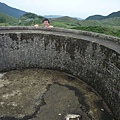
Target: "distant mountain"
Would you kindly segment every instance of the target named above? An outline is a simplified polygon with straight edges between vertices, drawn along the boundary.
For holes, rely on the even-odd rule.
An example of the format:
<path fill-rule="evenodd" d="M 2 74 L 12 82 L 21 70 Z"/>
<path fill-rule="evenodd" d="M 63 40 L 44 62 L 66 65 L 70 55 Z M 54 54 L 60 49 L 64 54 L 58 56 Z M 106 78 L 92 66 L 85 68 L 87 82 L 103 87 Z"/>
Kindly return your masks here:
<path fill-rule="evenodd" d="M 87 20 L 100 20 L 104 19 L 105 16 L 99 15 L 94 15 L 93 16 L 89 16 L 89 17 L 85 19 Z"/>
<path fill-rule="evenodd" d="M 73 17 L 79 20 L 83 20 L 84 19 L 77 17 Z"/>
<path fill-rule="evenodd" d="M 5 4 L 0 2 L 0 12 L 8 15 L 13 17 L 18 18 L 25 14 L 27 12 L 14 8 L 9 6 Z"/>
<path fill-rule="evenodd" d="M 114 12 L 105 17 L 106 18 L 119 17 L 120 17 L 120 11 L 116 12 Z"/>
<path fill-rule="evenodd" d="M 109 16 L 96 15 L 90 16 L 85 19 L 87 20 L 99 20 L 111 18 L 116 17 L 120 17 L 120 11 L 116 12 L 114 12 L 108 15 Z"/>
<path fill-rule="evenodd" d="M 62 17 L 51 19 L 58 22 L 76 22 L 80 21 L 76 18 L 73 18 L 68 16 L 64 16 Z"/>
<path fill-rule="evenodd" d="M 58 15 L 45 15 L 42 17 L 49 18 L 59 18 L 64 17 L 66 16 Z M 72 17 L 70 18 L 75 18 L 79 20 L 83 20 L 81 18 L 77 17 Z"/>
<path fill-rule="evenodd" d="M 63 16 L 59 15 L 45 15 L 42 17 L 49 18 L 59 18 Z"/>

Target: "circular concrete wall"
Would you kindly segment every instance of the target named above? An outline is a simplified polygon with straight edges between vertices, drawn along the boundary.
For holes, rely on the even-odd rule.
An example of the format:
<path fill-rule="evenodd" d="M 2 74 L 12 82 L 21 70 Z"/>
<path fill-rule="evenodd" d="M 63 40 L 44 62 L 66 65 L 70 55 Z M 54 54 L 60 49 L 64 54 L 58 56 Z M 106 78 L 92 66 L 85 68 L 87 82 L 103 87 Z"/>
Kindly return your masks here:
<path fill-rule="evenodd" d="M 77 77 L 95 89 L 102 97 L 106 102 L 112 111 L 116 119 L 119 120 L 120 118 L 120 39 L 114 37 L 88 32 L 73 30 L 60 29 L 56 28 L 48 29 L 41 28 L 25 27 L 0 27 L 0 72 L 10 71 L 15 69 L 36 68 L 54 69 L 56 70 L 65 72 L 73 75 Z"/>

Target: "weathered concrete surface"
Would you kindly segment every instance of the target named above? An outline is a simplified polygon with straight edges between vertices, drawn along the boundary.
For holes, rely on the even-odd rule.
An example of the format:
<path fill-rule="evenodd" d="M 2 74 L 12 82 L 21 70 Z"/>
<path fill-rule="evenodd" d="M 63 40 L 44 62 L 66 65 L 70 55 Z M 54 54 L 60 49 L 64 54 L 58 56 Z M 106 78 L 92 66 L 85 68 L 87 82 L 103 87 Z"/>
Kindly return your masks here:
<path fill-rule="evenodd" d="M 25 70 L 16 70 L 5 73 L 0 80 L 0 85 L 3 84 L 0 87 L 0 120 L 54 120 L 64 120 L 68 113 L 69 114 L 76 114 L 81 116 L 81 120 L 113 120 L 113 117 L 110 111 L 103 100 L 102 99 L 96 92 L 87 85 L 81 81 L 74 77 L 67 74 L 56 71 L 47 70 L 39 69 L 29 69 Z M 5 81 L 4 83 L 1 81 Z"/>
<path fill-rule="evenodd" d="M 79 78 L 94 88 L 103 98 L 111 109 L 116 119 L 120 120 L 120 62 L 120 39 L 118 38 L 87 32 L 71 30 L 57 29 L 58 28 L 48 29 L 37 28 L 37 29 L 30 27 L 25 28 L 23 27 L 0 27 L 0 71 L 7 71 L 15 69 L 34 68 L 43 68 L 54 69 L 66 72 L 71 74 Z"/>

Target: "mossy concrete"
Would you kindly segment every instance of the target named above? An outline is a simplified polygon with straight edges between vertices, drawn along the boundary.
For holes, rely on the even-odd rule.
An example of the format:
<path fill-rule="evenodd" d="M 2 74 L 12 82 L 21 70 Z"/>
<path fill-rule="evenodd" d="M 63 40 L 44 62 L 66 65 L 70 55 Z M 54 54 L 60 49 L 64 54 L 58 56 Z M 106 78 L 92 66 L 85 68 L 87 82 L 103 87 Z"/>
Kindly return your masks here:
<path fill-rule="evenodd" d="M 0 27 L 0 72 L 4 72 L 16 69 L 35 68 L 41 68 L 52 69 L 68 73 L 77 77 L 88 84 L 96 90 L 102 97 L 106 102 L 112 111 L 116 119 L 119 120 L 120 118 L 120 61 L 120 39 L 115 37 L 89 32 L 73 30 L 60 29 L 56 28 L 49 29 L 29 27 Z"/>

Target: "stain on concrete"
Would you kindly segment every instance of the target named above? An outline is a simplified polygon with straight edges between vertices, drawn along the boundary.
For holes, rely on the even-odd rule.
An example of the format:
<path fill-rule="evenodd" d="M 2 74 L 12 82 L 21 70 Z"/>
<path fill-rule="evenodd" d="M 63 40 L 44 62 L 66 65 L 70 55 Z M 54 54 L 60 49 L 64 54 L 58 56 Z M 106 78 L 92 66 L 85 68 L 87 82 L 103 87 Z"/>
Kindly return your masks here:
<path fill-rule="evenodd" d="M 0 91 L 0 120 L 41 120 L 39 119 L 46 120 L 64 120 L 67 115 L 70 114 L 76 114 L 81 116 L 81 120 L 107 120 L 108 117 L 110 119 L 108 120 L 112 120 L 114 119 L 112 114 L 110 110 L 102 99 L 91 87 L 84 83 L 80 80 L 68 74 L 56 71 L 43 69 L 27 69 L 25 70 L 16 70 L 8 72 L 1 77 L 0 80 L 0 85 L 2 85 Z"/>

